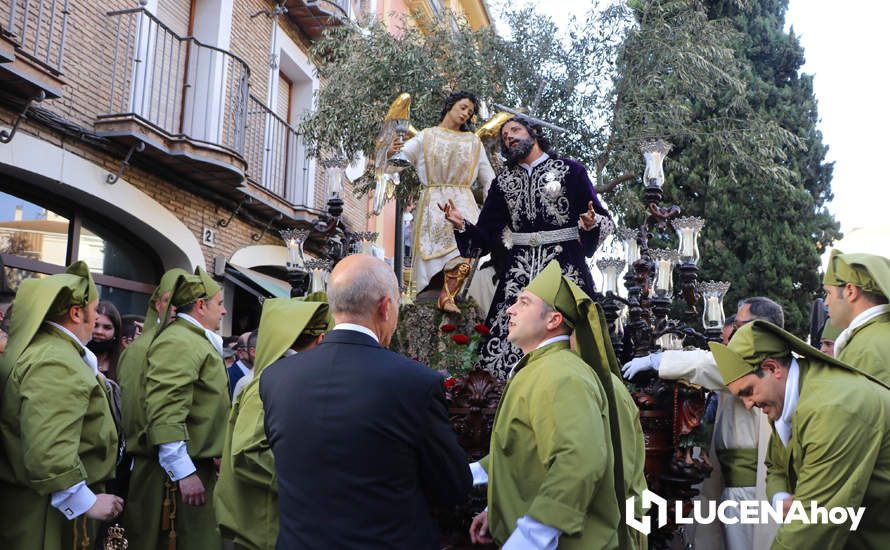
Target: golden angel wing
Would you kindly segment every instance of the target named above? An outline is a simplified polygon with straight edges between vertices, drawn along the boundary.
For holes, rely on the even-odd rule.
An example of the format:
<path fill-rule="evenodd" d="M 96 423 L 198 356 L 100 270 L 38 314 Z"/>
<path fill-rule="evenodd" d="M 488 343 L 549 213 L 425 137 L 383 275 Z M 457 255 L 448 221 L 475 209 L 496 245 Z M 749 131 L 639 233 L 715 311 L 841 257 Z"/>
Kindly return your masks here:
<path fill-rule="evenodd" d="M 489 119 L 474 132 L 483 142 L 485 142 L 490 139 L 498 137 L 502 125 L 508 120 L 514 116 L 513 114 L 505 111 L 500 111 Z"/>
<path fill-rule="evenodd" d="M 397 126 L 401 125 L 403 129 L 410 115 L 411 98 L 410 94 L 402 93 L 392 102 L 384 119 L 384 123 L 375 143 L 374 164 L 375 186 L 372 210 L 374 215 L 378 215 L 382 210 L 385 203 L 393 197 L 393 187 L 398 181 L 398 174 L 387 174 L 387 163 L 390 149 L 394 139 L 398 135 Z M 404 137 L 409 138 L 416 134 L 417 130 L 408 125 L 408 131 Z"/>
<path fill-rule="evenodd" d="M 390 107 L 384 120 L 386 121 L 400 119 L 407 120 L 410 116 L 411 96 L 407 93 L 401 93 L 393 102 Z"/>

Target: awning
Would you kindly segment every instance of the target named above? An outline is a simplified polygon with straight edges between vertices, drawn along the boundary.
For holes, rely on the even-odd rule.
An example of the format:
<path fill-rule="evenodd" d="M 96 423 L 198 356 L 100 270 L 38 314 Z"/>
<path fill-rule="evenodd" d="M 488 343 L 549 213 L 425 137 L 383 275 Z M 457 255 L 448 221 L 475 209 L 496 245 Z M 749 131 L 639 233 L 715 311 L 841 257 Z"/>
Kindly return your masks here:
<path fill-rule="evenodd" d="M 225 273 L 225 279 L 262 300 L 269 297 L 282 298 L 290 297 L 290 284 L 285 281 L 272 277 L 251 269 L 227 263 Z"/>

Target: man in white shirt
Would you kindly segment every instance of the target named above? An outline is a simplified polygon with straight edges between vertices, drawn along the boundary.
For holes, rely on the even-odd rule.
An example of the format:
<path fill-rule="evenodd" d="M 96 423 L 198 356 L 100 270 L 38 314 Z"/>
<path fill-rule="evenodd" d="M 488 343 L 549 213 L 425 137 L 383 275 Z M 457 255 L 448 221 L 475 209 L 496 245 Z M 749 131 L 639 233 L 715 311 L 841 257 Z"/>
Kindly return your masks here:
<path fill-rule="evenodd" d="M 718 393 L 718 406 L 714 426 L 712 446 L 720 468 L 714 471 L 703 487 L 703 498 L 738 501 L 759 499 L 756 480 L 765 478 L 765 466 L 760 456 L 764 455 L 768 441 L 766 421 L 759 409 L 747 409 L 741 401 L 733 397 L 724 384 L 711 351 L 697 350 L 671 350 L 635 359 L 625 365 L 623 371 L 625 378 L 629 379 L 646 370 L 655 370 L 660 378 L 671 380 L 683 379 Z M 722 542 L 727 550 L 755 550 L 771 537 L 773 530 L 751 524 L 721 524 L 722 537 L 709 526 L 697 526 L 695 539 L 703 546 L 714 547 Z M 740 301 L 733 325 L 735 330 L 755 320 L 766 320 L 780 327 L 784 326 L 784 314 L 780 305 L 766 297 L 753 297 Z"/>

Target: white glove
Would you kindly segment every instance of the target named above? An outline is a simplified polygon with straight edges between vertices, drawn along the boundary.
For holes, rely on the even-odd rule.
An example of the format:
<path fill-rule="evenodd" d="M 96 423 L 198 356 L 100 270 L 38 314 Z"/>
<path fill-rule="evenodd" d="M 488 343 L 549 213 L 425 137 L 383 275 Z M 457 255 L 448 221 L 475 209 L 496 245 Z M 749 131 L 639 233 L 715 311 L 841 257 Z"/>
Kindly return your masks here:
<path fill-rule="evenodd" d="M 655 370 L 657 373 L 661 358 L 661 353 L 655 353 L 642 357 L 638 357 L 625 364 L 622 369 L 622 374 L 625 379 L 631 379 L 639 373 L 649 370 Z"/>

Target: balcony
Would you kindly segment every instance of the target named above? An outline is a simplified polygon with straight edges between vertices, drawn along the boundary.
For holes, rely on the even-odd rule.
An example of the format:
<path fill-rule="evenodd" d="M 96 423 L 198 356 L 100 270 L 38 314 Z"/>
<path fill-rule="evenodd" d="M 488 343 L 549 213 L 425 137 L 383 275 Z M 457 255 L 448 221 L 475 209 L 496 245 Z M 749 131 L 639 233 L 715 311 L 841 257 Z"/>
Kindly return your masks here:
<path fill-rule="evenodd" d="M 256 205 L 261 208 L 263 204 L 268 205 L 269 213 L 285 211 L 289 218 L 311 220 L 317 212 L 308 206 L 311 194 L 310 189 L 313 184 L 310 167 L 311 159 L 308 154 L 302 135 L 255 96 L 249 95 L 245 141 L 245 156 L 248 165 L 246 179 L 254 186 L 242 190 L 256 200 Z M 276 210 L 271 204 L 279 205 Z"/>
<path fill-rule="evenodd" d="M 61 77 L 63 68 L 65 44 L 69 10 L 69 0 L 5 0 L 0 2 L 0 88 L 22 99 L 30 99 L 41 94 L 50 99 L 61 97 L 65 82 Z"/>
<path fill-rule="evenodd" d="M 144 9 L 129 9 L 107 13 L 113 42 L 113 51 L 108 111 L 100 115 L 95 125 L 98 132 L 131 148 L 141 141 L 146 146 L 140 157 L 160 164 L 189 180 L 229 196 L 234 196 L 244 177 L 247 166 L 244 155 L 246 117 L 248 96 L 249 68 L 243 60 L 224 50 L 204 44 L 192 37 L 180 37 Z"/>
<path fill-rule="evenodd" d="M 351 0 L 287 0 L 283 3 L 287 9 L 287 15 L 306 35 L 312 42 L 319 39 L 326 28 L 340 25 L 343 18 L 349 18 L 351 11 Z"/>

